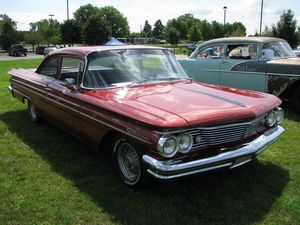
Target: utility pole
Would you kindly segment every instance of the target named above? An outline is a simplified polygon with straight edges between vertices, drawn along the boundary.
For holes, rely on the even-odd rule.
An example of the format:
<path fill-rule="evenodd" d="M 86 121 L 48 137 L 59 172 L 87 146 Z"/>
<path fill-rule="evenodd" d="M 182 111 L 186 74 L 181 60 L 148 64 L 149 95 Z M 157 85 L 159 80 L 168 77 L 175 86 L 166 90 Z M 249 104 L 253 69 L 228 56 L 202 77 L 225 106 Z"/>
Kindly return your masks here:
<path fill-rule="evenodd" d="M 52 16 L 53 18 L 54 14 L 49 14 L 50 19 L 52 22 Z"/>
<path fill-rule="evenodd" d="M 67 21 L 69 21 L 69 4 L 68 0 L 67 1 Z"/>
<path fill-rule="evenodd" d="M 225 27 L 226 23 L 226 14 L 227 6 L 225 6 L 223 7 L 224 13 L 224 38 L 226 34 L 226 27 L 225 29 L 226 25 Z"/>
<path fill-rule="evenodd" d="M 260 34 L 261 36 L 262 28 L 262 23 L 263 9 L 263 0 L 261 0 L 261 10 L 260 23 Z"/>

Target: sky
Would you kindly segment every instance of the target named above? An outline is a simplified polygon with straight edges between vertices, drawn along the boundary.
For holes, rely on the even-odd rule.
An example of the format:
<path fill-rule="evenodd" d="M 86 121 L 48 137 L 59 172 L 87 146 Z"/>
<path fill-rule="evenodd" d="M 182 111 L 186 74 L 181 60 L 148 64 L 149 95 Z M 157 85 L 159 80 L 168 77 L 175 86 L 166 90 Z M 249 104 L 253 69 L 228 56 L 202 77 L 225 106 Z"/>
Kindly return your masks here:
<path fill-rule="evenodd" d="M 100 7 L 110 5 L 116 8 L 127 18 L 131 32 L 140 32 L 140 27 L 143 26 L 146 19 L 153 26 L 156 20 L 160 19 L 165 26 L 168 20 L 184 14 L 189 13 L 202 20 L 207 19 L 209 22 L 215 20 L 223 24 L 224 14 L 223 6 L 227 6 L 226 17 L 226 22 L 232 23 L 235 22 L 241 22 L 247 27 L 247 35 L 253 34 L 257 31 L 259 31 L 260 19 L 261 0 L 142 0 L 128 0 L 124 1 L 116 0 L 69 0 L 69 8 L 70 18 L 72 18 L 74 13 L 81 5 L 90 4 Z M 17 30 L 29 30 L 29 22 L 35 22 L 45 18 L 49 18 L 49 14 L 53 14 L 55 19 L 61 22 L 67 19 L 67 0 L 0 0 L 0 14 L 6 14 L 17 22 Z M 284 10 L 291 9 L 294 13 L 298 26 L 300 26 L 300 5 L 299 0 L 264 0 L 263 21 L 263 27 L 276 24 Z"/>

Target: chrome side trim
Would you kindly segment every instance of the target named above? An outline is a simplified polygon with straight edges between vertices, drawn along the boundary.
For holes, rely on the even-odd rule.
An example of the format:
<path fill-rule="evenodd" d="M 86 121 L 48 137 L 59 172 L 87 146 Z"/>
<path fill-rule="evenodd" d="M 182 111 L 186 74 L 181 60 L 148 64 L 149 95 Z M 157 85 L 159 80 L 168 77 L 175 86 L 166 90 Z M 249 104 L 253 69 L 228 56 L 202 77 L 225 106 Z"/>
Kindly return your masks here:
<path fill-rule="evenodd" d="M 300 77 L 300 74 L 288 74 L 274 73 L 268 73 L 265 75 L 276 76 L 287 76 Z"/>
<path fill-rule="evenodd" d="M 181 177 L 197 173 L 213 170 L 224 167 L 229 167 L 234 165 L 235 160 L 241 157 L 246 156 L 250 156 L 254 157 L 260 153 L 268 146 L 274 142 L 278 137 L 282 135 L 285 130 L 282 126 L 278 125 L 278 126 L 266 131 L 260 136 L 254 140 L 246 144 L 239 148 L 234 148 L 230 151 L 224 152 L 212 157 L 204 158 L 188 162 L 181 162 L 169 160 L 163 161 L 158 160 L 147 155 L 143 155 L 143 159 L 144 163 L 148 166 L 147 172 L 156 178 L 165 180 L 169 179 Z"/>
<path fill-rule="evenodd" d="M 229 71 L 225 70 L 220 70 L 220 74 L 221 72 L 226 73 L 238 73 L 253 74 L 265 76 L 267 74 L 263 72 L 252 72 L 246 71 L 236 70 L 238 71 L 228 70 Z M 237 65 L 234 65 L 231 69 L 235 66 Z"/>
<path fill-rule="evenodd" d="M 45 94 L 37 93 L 39 92 L 35 91 L 40 89 L 36 88 L 35 87 L 28 84 L 21 84 L 25 85 L 21 87 L 32 93 L 39 96 L 41 98 L 45 100 L 49 103 L 55 104 L 66 110 L 69 110 L 76 114 L 78 115 L 76 116 L 81 116 L 86 118 L 90 120 L 92 124 L 92 122 L 96 122 L 103 125 L 115 130 L 116 130 L 124 134 L 136 139 L 145 143 L 149 144 L 153 143 L 149 140 L 147 140 L 132 134 L 128 132 L 110 124 L 93 117 L 87 114 L 74 109 L 53 99 L 49 97 L 49 94 L 45 92 Z"/>

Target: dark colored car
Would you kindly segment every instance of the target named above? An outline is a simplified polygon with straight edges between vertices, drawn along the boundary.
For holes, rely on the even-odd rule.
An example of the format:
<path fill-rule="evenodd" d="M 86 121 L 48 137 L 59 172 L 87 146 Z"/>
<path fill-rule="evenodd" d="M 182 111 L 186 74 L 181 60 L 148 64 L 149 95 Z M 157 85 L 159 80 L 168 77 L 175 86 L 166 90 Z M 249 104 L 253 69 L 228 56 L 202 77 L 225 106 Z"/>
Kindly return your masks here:
<path fill-rule="evenodd" d="M 284 100 L 290 101 L 297 111 L 300 112 L 300 58 L 296 56 L 286 41 L 282 39 L 269 37 L 239 37 L 235 38 L 223 38 L 211 40 L 203 43 L 196 49 L 188 59 L 183 59 L 179 61 L 185 71 L 189 76 L 197 81 L 219 85 L 265 92 L 270 93 L 279 97 Z"/>
<path fill-rule="evenodd" d="M 13 44 L 15 45 L 11 45 L 9 51 L 9 55 L 12 56 L 19 56 L 24 55 L 22 56 L 27 56 L 27 49 L 22 46 L 24 45 L 18 44 Z"/>
<path fill-rule="evenodd" d="M 200 45 L 196 43 L 190 43 L 186 46 L 188 50 L 193 51 Z"/>
<path fill-rule="evenodd" d="M 60 49 L 49 53 L 36 71 L 28 69 L 19 69 L 10 71 L 11 81 L 9 88 L 13 96 L 27 103 L 29 116 L 33 122 L 37 122 L 42 118 L 68 131 L 79 139 L 84 140 L 100 150 L 109 144 L 115 166 L 122 181 L 130 186 L 143 186 L 150 176 L 164 181 L 198 173 L 240 166 L 250 161 L 271 144 L 285 131 L 279 124 L 283 119 L 283 111 L 279 107 L 281 100 L 270 94 L 235 89 L 199 83 L 189 79 L 172 53 L 165 48 L 138 46 L 100 46 L 98 47 L 79 47 Z"/>
<path fill-rule="evenodd" d="M 37 54 L 44 55 L 44 51 L 46 47 L 47 49 L 47 46 L 38 46 L 36 49 L 35 53 Z"/>

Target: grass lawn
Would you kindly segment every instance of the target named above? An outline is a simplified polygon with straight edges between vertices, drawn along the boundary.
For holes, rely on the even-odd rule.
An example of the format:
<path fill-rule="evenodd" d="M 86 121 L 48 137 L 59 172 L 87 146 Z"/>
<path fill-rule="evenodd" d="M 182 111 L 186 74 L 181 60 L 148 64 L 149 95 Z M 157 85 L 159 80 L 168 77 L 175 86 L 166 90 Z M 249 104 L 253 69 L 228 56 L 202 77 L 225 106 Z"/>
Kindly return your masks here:
<path fill-rule="evenodd" d="M 0 224 L 20 224 L 24 225 L 59 224 L 109 224 L 158 225 L 228 224 L 232 225 L 251 224 L 274 224 L 287 225 L 300 224 L 300 117 L 285 106 L 286 117 L 283 124 L 286 128 L 285 134 L 274 144 L 259 156 L 258 160 L 234 170 L 195 176 L 191 178 L 166 184 L 155 183 L 146 190 L 142 191 L 134 191 L 121 184 L 113 169 L 109 154 L 102 153 L 98 154 L 87 146 L 59 129 L 47 123 L 33 124 L 29 121 L 25 106 L 10 95 L 6 88 L 10 82 L 7 73 L 11 68 L 36 68 L 41 59 L 29 60 L 0 62 Z"/>

